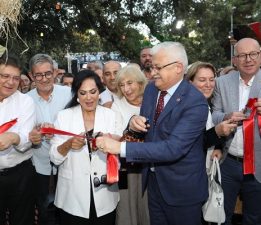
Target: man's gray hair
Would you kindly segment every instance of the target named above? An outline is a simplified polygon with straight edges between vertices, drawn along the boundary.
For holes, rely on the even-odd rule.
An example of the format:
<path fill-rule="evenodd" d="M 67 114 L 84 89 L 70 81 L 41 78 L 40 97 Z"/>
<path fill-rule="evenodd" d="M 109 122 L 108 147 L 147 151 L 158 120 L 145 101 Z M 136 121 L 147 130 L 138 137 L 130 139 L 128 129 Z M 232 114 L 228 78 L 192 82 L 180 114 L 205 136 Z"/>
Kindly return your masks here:
<path fill-rule="evenodd" d="M 29 70 L 32 71 L 32 67 L 37 64 L 49 63 L 53 66 L 51 67 L 54 67 L 54 63 L 52 58 L 50 58 L 52 57 L 46 54 L 40 54 L 42 53 L 38 54 L 37 54 L 32 57 L 29 62 Z"/>
<path fill-rule="evenodd" d="M 153 47 L 152 46 L 151 53 L 153 56 L 161 50 L 164 50 L 167 54 L 171 61 L 170 63 L 176 61 L 178 61 L 182 63 L 184 67 L 184 73 L 187 69 L 188 65 L 188 60 L 186 51 L 184 47 L 181 43 L 177 42 L 166 41 L 168 42 L 163 42 Z"/>
<path fill-rule="evenodd" d="M 252 40 L 252 41 L 256 46 L 259 50 L 261 50 L 259 42 L 256 40 L 255 39 L 246 37 L 247 38 L 243 38 L 238 41 L 234 46 L 234 52 L 233 53 L 235 57 L 238 53 L 237 50 L 239 49 L 237 49 L 239 44 L 244 41 L 248 40 Z"/>

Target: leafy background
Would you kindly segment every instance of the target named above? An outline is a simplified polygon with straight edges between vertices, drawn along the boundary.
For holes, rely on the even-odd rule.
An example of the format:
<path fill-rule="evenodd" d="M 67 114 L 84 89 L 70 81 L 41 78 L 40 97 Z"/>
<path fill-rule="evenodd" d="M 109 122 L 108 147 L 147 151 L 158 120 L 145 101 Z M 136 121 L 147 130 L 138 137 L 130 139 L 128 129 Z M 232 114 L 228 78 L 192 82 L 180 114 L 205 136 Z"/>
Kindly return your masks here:
<path fill-rule="evenodd" d="M 187 50 L 190 63 L 199 60 L 211 62 L 217 67 L 222 67 L 230 64 L 230 41 L 228 37 L 231 25 L 231 16 L 233 11 L 233 18 L 234 36 L 237 40 L 244 37 L 256 37 L 248 26 L 250 22 L 261 21 L 261 1 L 255 0 L 152 0 L 148 1 L 140 0 L 65 0 L 61 1 L 61 10 L 57 6 L 57 0 L 22 0 L 23 5 L 22 18 L 18 27 L 19 34 L 29 47 L 28 51 L 21 56 L 24 62 L 28 62 L 29 58 L 36 53 L 43 52 L 50 54 L 61 65 L 67 65 L 65 56 L 67 51 L 75 53 L 80 52 L 117 51 L 126 59 L 137 60 L 141 48 L 147 45 L 153 45 L 152 40 L 164 41 L 169 40 L 182 42 Z M 9 50 L 20 54 L 26 47 L 21 40 L 14 35 L 9 38 L 8 46 Z M 145 26 L 149 32 L 145 36 L 138 28 L 138 24 Z M 175 28 L 178 20 L 183 20 L 185 24 L 179 29 Z M 5 41 L 0 39 L 0 44 L 4 45 Z"/>

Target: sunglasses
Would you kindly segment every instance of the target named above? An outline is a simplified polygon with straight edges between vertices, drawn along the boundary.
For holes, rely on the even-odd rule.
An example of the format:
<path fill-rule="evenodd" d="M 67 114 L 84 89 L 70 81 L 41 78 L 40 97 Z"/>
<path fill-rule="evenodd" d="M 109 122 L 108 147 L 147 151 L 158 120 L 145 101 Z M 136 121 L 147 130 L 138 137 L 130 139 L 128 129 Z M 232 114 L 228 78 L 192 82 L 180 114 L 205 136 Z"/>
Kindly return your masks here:
<path fill-rule="evenodd" d="M 101 185 L 107 185 L 107 175 L 102 175 L 100 180 L 98 177 L 94 177 L 93 182 L 95 188 L 99 187 Z"/>

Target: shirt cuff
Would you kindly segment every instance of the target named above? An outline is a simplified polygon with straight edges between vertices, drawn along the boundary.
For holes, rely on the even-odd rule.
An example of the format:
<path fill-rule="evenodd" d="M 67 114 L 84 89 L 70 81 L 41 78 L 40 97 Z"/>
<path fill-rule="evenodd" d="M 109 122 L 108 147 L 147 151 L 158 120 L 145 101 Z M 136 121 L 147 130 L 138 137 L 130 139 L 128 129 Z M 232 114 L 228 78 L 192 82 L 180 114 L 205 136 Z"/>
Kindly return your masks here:
<path fill-rule="evenodd" d="M 126 142 L 121 142 L 120 151 L 120 157 L 125 158 L 126 158 Z"/>

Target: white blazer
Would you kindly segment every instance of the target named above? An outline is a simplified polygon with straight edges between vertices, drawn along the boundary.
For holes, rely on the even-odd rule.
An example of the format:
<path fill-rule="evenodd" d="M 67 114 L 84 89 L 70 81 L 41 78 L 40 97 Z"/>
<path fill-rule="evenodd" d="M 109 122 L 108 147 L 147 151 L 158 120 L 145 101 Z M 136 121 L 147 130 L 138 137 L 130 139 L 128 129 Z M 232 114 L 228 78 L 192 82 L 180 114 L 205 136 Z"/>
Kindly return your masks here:
<path fill-rule="evenodd" d="M 99 151 L 92 153 L 92 160 L 90 161 L 87 143 L 81 150 L 70 150 L 64 158 L 57 150 L 57 147 L 66 141 L 71 136 L 55 135 L 51 142 L 52 146 L 50 152 L 50 156 L 51 160 L 54 164 L 59 165 L 58 180 L 55 198 L 55 205 L 70 214 L 88 219 L 90 210 L 90 198 L 91 184 L 92 187 L 96 212 L 98 217 L 102 216 L 111 212 L 115 209 L 119 200 L 118 185 L 116 184 L 108 186 L 109 185 L 101 185 L 98 187 L 94 187 L 93 181 L 94 177 L 98 177 L 100 181 L 102 175 L 106 174 L 106 161 L 107 155 Z M 78 134 L 85 131 L 83 118 L 80 105 L 72 108 L 66 109 L 59 112 L 55 124 L 55 128 Z M 115 117 L 115 113 L 110 109 L 98 105 L 96 109 L 94 128 L 94 132 L 100 132 L 116 134 L 117 132 Z"/>

